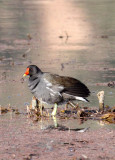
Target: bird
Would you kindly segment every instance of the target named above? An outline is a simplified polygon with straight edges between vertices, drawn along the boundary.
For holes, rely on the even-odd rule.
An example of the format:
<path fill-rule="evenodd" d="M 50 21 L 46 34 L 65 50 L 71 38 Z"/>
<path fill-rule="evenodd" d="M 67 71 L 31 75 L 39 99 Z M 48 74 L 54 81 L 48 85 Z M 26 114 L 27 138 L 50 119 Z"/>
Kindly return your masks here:
<path fill-rule="evenodd" d="M 41 99 L 43 103 L 51 104 L 55 104 L 59 105 L 62 104 L 67 103 L 70 101 L 78 100 L 81 101 L 85 102 L 89 102 L 88 99 L 86 99 L 90 94 L 90 92 L 87 86 L 81 82 L 81 81 L 71 77 L 66 76 L 62 76 L 55 74 L 53 74 L 48 72 L 44 72 L 35 65 L 29 65 L 26 70 L 26 71 L 23 76 L 24 77 L 28 75 L 29 77 L 28 82 L 28 86 L 31 92 L 40 102 Z"/>

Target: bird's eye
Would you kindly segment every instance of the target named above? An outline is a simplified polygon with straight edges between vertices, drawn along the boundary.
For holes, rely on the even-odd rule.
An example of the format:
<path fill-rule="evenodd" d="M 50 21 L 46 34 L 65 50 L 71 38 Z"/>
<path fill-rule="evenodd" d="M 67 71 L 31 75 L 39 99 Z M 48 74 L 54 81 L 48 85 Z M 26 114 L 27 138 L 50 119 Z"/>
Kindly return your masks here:
<path fill-rule="evenodd" d="M 31 68 L 28 70 L 32 72 L 34 70 Z"/>

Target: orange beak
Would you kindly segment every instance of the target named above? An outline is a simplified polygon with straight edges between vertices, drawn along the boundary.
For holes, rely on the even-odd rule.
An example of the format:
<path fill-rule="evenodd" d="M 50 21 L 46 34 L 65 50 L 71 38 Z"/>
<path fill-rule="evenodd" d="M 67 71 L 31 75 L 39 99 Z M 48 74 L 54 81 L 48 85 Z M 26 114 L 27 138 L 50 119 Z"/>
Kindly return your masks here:
<path fill-rule="evenodd" d="M 22 76 L 24 77 L 28 75 L 29 75 L 29 68 L 27 68 L 25 74 Z"/>

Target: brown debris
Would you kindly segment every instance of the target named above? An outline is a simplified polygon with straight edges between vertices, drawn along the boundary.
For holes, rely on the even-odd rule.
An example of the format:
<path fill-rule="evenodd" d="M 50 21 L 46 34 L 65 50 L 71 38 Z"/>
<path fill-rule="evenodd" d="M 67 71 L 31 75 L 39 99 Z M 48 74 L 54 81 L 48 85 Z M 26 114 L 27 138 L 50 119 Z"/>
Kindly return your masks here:
<path fill-rule="evenodd" d="M 8 112 L 9 111 L 11 111 L 9 109 L 4 107 L 0 106 L 0 115 Z"/>
<path fill-rule="evenodd" d="M 3 114 L 10 112 L 14 112 L 15 114 L 19 114 L 21 113 L 17 110 L 19 109 L 15 109 L 10 106 L 10 103 L 8 107 L 0 106 L 0 115 Z"/>
<path fill-rule="evenodd" d="M 55 116 L 59 118 L 60 119 L 80 119 L 80 123 L 82 123 L 87 120 L 89 119 L 98 120 L 103 120 L 107 121 L 111 123 L 115 123 L 114 122 L 113 114 L 114 116 L 115 107 L 112 107 L 112 108 L 106 105 L 105 108 L 105 112 L 104 109 L 104 91 L 102 91 L 97 94 L 99 99 L 99 106 L 100 104 L 99 112 L 97 109 L 93 109 L 86 107 L 82 108 L 77 104 L 71 103 L 73 102 L 68 102 L 63 110 L 59 108 L 57 108 L 57 104 L 56 103 L 56 108 L 54 107 L 52 114 L 47 111 L 42 104 L 39 103 L 41 102 L 34 97 L 32 97 L 32 101 L 30 106 L 27 106 L 27 112 L 30 118 L 31 117 L 32 117 L 34 121 L 38 121 L 45 117 L 45 118 L 49 118 L 49 114 L 51 118 L 51 116 Z M 104 114 L 107 114 L 108 112 L 108 118 L 107 116 L 105 119 Z M 53 115 L 53 113 L 55 110 L 55 115 Z M 56 117 L 55 120 L 54 119 L 52 120 L 56 121 Z M 55 124 L 55 126 L 57 126 L 56 122 Z M 68 106 L 69 104 L 69 108 Z M 57 115 L 56 113 L 57 111 Z"/>
<path fill-rule="evenodd" d="M 112 81 L 107 84 L 109 88 L 110 87 L 112 88 L 115 87 L 115 81 Z"/>
<path fill-rule="evenodd" d="M 109 112 L 111 113 L 106 113 L 101 116 L 101 119 L 106 121 L 110 123 L 115 123 L 115 113 L 113 112 L 114 113 Z"/>
<path fill-rule="evenodd" d="M 46 112 L 48 111 L 44 111 L 44 106 L 42 106 L 42 105 L 38 99 L 36 99 L 33 95 L 31 103 L 28 107 L 27 105 L 27 113 L 30 118 L 34 118 L 33 119 L 34 122 L 42 119 L 40 118 L 42 117 L 47 117 L 50 115 Z"/>
<path fill-rule="evenodd" d="M 101 38 L 107 39 L 108 37 L 108 35 L 101 35 Z"/>
<path fill-rule="evenodd" d="M 32 37 L 28 32 L 27 37 L 29 41 L 30 39 L 31 41 Z"/>

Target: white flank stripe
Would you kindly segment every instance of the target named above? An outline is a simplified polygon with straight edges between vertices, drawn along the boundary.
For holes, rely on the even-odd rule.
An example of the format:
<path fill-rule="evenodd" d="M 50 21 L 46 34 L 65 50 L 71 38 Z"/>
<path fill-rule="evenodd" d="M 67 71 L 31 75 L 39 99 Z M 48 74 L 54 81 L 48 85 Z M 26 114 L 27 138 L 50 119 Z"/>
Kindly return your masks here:
<path fill-rule="evenodd" d="M 65 88 L 62 86 L 58 86 L 58 88 L 63 89 Z"/>
<path fill-rule="evenodd" d="M 84 97 L 79 97 L 75 96 L 76 100 L 78 100 L 82 101 L 87 102 L 86 99 L 82 98 Z"/>
<path fill-rule="evenodd" d="M 52 83 L 51 83 L 44 78 L 44 80 L 47 86 L 52 86 Z"/>
<path fill-rule="evenodd" d="M 54 94 L 50 93 L 51 96 L 56 96 Z"/>
<path fill-rule="evenodd" d="M 58 92 L 56 92 L 50 88 L 49 87 L 45 87 L 53 93 L 56 94 Z"/>
<path fill-rule="evenodd" d="M 87 102 L 87 100 L 85 98 L 72 95 L 65 93 L 63 93 L 69 96 L 71 96 L 75 98 L 77 100 L 78 100 L 82 101 Z"/>
<path fill-rule="evenodd" d="M 62 96 L 60 93 L 55 91 L 48 87 L 46 87 L 47 89 L 51 91 L 54 95 L 57 94 L 61 96 Z"/>

